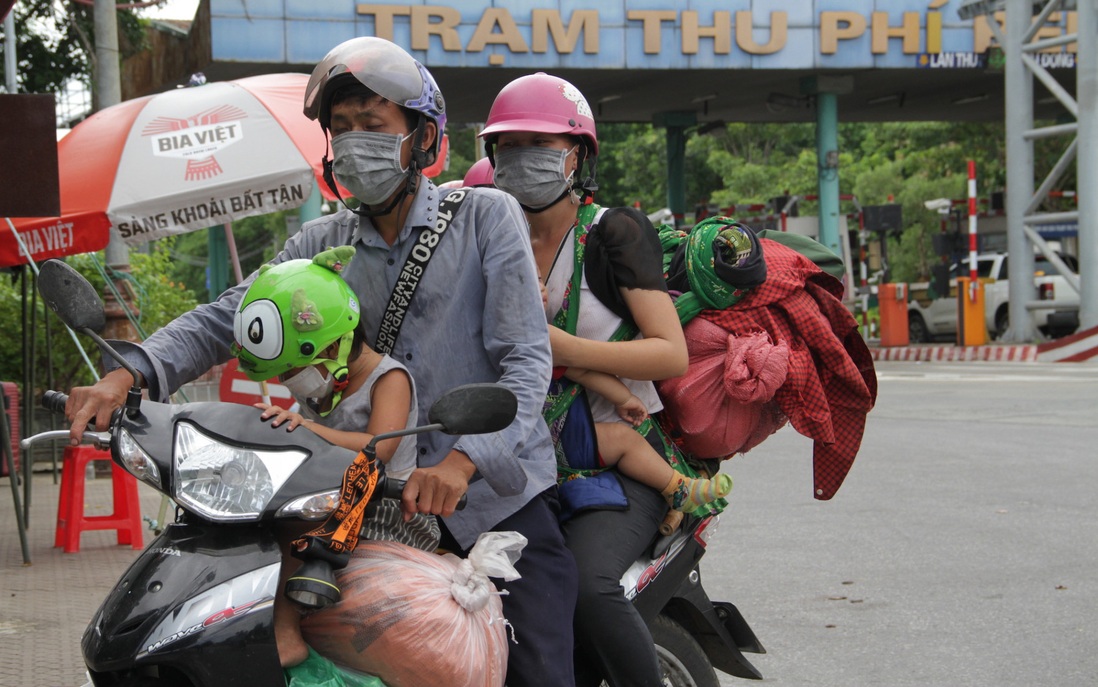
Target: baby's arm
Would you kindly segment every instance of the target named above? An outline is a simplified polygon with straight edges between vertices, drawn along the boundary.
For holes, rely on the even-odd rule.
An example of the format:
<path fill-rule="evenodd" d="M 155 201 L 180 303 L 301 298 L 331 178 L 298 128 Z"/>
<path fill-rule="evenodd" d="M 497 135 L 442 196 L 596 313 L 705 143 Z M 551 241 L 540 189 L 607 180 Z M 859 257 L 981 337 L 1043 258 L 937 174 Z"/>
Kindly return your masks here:
<path fill-rule="evenodd" d="M 374 385 L 372 395 L 372 409 L 366 431 L 367 442 L 378 434 L 406 429 L 408 425 L 412 396 L 410 377 L 403 369 L 392 369 L 381 376 Z M 400 445 L 402 436 L 380 442 L 376 446 L 378 458 L 387 465 Z"/>
<path fill-rule="evenodd" d="M 279 406 L 262 403 L 257 403 L 253 405 L 262 410 L 261 419 L 266 420 L 270 419 L 272 426 L 277 427 L 287 421 L 286 431 L 293 431 L 300 426 L 304 427 L 320 436 L 335 445 L 357 451 L 361 450 L 368 442 L 371 436 L 360 432 L 353 432 L 334 429 L 314 420 L 305 418 L 299 414 L 284 409 Z"/>
<path fill-rule="evenodd" d="M 377 434 L 406 428 L 411 404 L 411 390 L 409 378 L 402 370 L 392 370 L 379 378 L 373 389 L 373 408 L 364 431 L 341 430 L 326 426 L 323 422 L 307 419 L 278 407 L 264 404 L 254 404 L 263 411 L 262 419 L 274 418 L 273 426 L 279 426 L 282 422 L 289 421 L 287 429 L 291 431 L 300 425 L 312 431 L 333 444 L 355 451 L 361 451 Z M 387 464 L 395 452 L 400 442 L 400 437 L 380 442 L 376 447 L 378 459 Z"/>
<path fill-rule="evenodd" d="M 647 410 L 643 402 L 633 394 L 629 389 L 618 377 L 606 373 L 569 367 L 564 373 L 565 377 L 580 384 L 585 388 L 604 397 L 615 406 L 620 417 L 635 426 L 639 425 L 648 415 Z"/>

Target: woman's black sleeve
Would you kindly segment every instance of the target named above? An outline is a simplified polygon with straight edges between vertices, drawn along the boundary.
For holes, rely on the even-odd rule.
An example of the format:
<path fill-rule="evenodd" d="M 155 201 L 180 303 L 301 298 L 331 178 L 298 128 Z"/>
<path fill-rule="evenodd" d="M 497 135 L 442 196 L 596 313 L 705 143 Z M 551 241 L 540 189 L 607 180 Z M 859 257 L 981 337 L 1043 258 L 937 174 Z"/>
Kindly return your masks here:
<path fill-rule="evenodd" d="M 585 252 L 585 276 L 592 293 L 609 309 L 624 320 L 633 321 L 632 317 L 621 295 L 621 289 L 639 289 L 667 291 L 662 269 L 662 249 L 657 232 L 644 214 L 635 208 L 614 208 L 607 210 L 588 234 Z"/>

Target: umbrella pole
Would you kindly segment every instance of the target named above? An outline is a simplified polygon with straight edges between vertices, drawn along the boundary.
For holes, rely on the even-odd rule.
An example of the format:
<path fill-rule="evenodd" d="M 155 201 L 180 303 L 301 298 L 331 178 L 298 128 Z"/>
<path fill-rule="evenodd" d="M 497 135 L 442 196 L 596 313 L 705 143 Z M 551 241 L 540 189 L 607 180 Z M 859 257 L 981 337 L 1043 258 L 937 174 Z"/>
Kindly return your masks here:
<path fill-rule="evenodd" d="M 28 304 L 28 271 L 25 265 L 20 267 L 21 288 L 22 344 L 23 378 L 22 402 L 25 414 L 25 420 L 22 424 L 24 436 L 34 434 L 34 422 L 35 410 L 33 406 L 32 371 L 34 362 L 31 358 L 31 352 L 32 348 L 30 342 L 33 335 L 29 325 L 30 320 Z M 23 451 L 23 460 L 21 466 L 24 491 L 24 503 L 23 522 L 25 527 L 29 525 L 29 506 L 27 502 L 30 490 L 29 478 L 31 474 L 27 469 L 28 464 L 33 461 L 33 449 Z"/>
<path fill-rule="evenodd" d="M 31 403 L 36 385 L 37 347 L 38 305 L 37 272 L 30 271 L 30 285 L 31 297 L 29 337 L 30 344 L 29 353 L 30 362 L 27 385 L 28 395 L 28 408 L 32 407 Z M 32 498 L 33 458 L 33 453 L 28 451 L 23 464 L 25 478 L 24 511 L 24 523 L 29 525 L 29 517 Z M 36 433 L 36 424 L 33 411 L 30 415 L 28 435 Z"/>
<path fill-rule="evenodd" d="M 231 222 L 226 222 L 224 226 L 226 241 L 230 255 L 236 283 L 239 284 L 243 281 L 243 276 L 236 245 Z M 271 403 L 268 386 L 266 381 L 260 381 L 260 390 L 262 401 L 270 406 Z"/>
<path fill-rule="evenodd" d="M 224 228 L 227 244 L 236 281 L 239 285 L 243 280 L 243 276 L 236 245 L 231 222 L 226 222 Z"/>

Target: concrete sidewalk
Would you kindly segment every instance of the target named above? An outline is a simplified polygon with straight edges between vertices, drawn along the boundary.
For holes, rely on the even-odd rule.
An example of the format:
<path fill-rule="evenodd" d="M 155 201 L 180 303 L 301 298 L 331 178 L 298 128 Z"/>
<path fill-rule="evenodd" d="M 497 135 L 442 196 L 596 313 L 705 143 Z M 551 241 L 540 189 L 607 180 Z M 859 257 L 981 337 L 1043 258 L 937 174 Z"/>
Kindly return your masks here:
<path fill-rule="evenodd" d="M 85 669 L 80 650 L 80 638 L 102 600 L 125 569 L 140 554 L 131 545 L 116 545 L 116 532 L 106 530 L 87 532 L 82 535 L 80 551 L 67 554 L 53 547 L 59 491 L 50 472 L 33 474 L 28 536 L 31 564 L 25 567 L 17 529 L 9 477 L 0 478 L 0 579 L 4 585 L 0 593 L 0 685 L 30 687 L 67 687 L 85 684 Z M 105 515 L 111 512 L 111 481 L 108 476 L 87 481 L 85 508 L 86 515 Z M 139 485 L 143 516 L 157 518 L 162 496 L 150 487 Z M 152 531 L 145 530 L 144 544 L 152 539 Z"/>

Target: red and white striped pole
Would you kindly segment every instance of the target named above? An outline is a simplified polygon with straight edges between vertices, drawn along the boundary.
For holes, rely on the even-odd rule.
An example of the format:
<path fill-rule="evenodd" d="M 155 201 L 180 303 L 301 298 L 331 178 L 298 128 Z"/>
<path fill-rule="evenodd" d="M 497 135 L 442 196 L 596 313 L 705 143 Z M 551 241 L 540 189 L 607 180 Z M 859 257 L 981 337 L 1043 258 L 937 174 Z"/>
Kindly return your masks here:
<path fill-rule="evenodd" d="M 968 200 L 969 222 L 969 259 L 970 275 L 969 294 L 970 302 L 976 303 L 977 287 L 977 236 L 976 232 L 977 222 L 976 171 L 975 160 L 968 160 Z"/>

